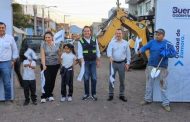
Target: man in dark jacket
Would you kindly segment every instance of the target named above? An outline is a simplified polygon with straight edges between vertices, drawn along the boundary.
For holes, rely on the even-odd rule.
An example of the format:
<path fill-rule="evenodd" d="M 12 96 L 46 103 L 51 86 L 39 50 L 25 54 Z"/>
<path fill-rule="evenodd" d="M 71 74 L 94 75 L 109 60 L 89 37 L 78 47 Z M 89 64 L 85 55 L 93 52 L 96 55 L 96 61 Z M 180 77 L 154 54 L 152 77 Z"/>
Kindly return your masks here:
<path fill-rule="evenodd" d="M 100 54 L 100 52 L 97 40 L 96 39 L 92 37 L 92 32 L 91 27 L 87 26 L 85 26 L 82 31 L 82 37 L 80 41 L 78 43 L 78 59 L 80 59 L 82 63 L 85 63 L 84 83 L 84 87 L 85 93 L 82 99 L 83 100 L 88 100 L 86 99 L 91 98 L 95 101 L 97 100 L 96 93 L 96 87 L 97 79 L 96 70 L 96 66 L 99 66 Z M 91 95 L 90 97 L 89 88 L 89 81 L 91 77 Z"/>

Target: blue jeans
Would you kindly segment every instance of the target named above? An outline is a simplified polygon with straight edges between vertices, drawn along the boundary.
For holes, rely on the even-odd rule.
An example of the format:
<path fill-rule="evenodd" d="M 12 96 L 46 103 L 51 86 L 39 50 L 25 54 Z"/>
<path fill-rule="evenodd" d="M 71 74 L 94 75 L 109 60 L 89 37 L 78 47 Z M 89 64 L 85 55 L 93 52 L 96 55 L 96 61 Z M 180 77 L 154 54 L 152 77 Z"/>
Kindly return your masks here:
<path fill-rule="evenodd" d="M 89 91 L 89 81 L 91 77 L 91 93 L 92 95 L 96 95 L 96 86 L 97 80 L 96 65 L 96 61 L 85 61 L 85 67 L 84 82 L 84 86 L 85 90 L 84 88 L 85 95 L 89 95 L 90 94 Z"/>
<path fill-rule="evenodd" d="M 12 96 L 10 95 L 12 94 L 11 89 L 11 61 L 3 61 L 5 62 L 0 62 L 0 77 L 2 80 L 4 86 L 5 98 L 6 102 L 8 100 L 11 100 Z"/>

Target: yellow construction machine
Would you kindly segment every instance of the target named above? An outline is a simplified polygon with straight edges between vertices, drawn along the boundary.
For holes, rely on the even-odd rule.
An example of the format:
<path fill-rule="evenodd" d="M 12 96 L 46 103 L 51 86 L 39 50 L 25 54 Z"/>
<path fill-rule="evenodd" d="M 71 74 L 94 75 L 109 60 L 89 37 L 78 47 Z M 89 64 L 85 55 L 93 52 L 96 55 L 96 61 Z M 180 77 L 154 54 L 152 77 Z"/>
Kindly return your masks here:
<path fill-rule="evenodd" d="M 151 20 L 152 24 L 153 23 L 152 21 L 154 18 L 154 16 L 146 16 L 136 17 L 132 15 L 125 11 L 125 9 L 121 8 L 120 9 L 119 3 L 117 3 L 117 7 L 113 12 L 113 13 L 109 18 L 108 20 L 104 22 L 101 26 L 101 28 L 96 36 L 99 42 L 99 45 L 101 52 L 105 51 L 109 43 L 112 39 L 114 35 L 116 30 L 122 27 L 126 28 L 127 29 L 132 33 L 138 37 L 142 39 L 141 44 L 142 46 L 147 44 L 147 43 L 149 39 L 149 32 L 146 23 L 147 20 Z M 133 48 L 134 48 L 135 41 L 130 40 L 130 45 L 132 52 L 132 58 L 131 67 L 133 68 L 137 68 L 137 69 L 145 67 L 147 62 L 148 52 L 146 52 L 146 56 L 144 55 L 138 56 L 140 55 L 136 55 Z M 152 27 L 153 29 L 153 26 Z"/>

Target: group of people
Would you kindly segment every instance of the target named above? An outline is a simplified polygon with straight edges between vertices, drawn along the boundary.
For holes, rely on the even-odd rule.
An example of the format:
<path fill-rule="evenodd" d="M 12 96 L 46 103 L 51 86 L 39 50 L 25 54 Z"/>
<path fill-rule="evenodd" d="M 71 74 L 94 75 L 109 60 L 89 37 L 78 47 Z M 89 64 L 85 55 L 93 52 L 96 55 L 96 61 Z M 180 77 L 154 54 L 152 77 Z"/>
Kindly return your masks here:
<path fill-rule="evenodd" d="M 81 100 L 86 100 L 90 99 L 95 101 L 99 100 L 96 95 L 97 73 L 97 67 L 100 67 L 100 58 L 101 56 L 98 44 L 98 40 L 92 36 L 92 32 L 91 27 L 85 26 L 82 31 L 82 38 L 78 41 L 78 45 L 77 54 L 75 52 L 74 46 L 71 44 L 66 44 L 62 47 L 63 51 L 60 48 L 59 44 L 54 43 L 53 36 L 52 32 L 46 32 L 44 35 L 44 41 L 41 45 L 41 69 L 44 75 L 45 82 L 42 84 L 42 88 L 41 103 L 45 103 L 47 101 L 54 101 L 53 92 L 54 87 L 57 74 L 60 68 L 61 82 L 61 101 L 72 101 L 73 91 L 73 87 L 74 65 L 79 63 L 84 65 L 84 73 L 83 77 L 84 83 L 84 95 Z M 160 81 L 162 100 L 163 101 L 162 106 L 166 111 L 170 111 L 169 100 L 166 92 L 167 88 L 167 83 L 166 78 L 168 73 L 167 69 L 168 63 L 168 58 L 174 57 L 176 55 L 165 56 L 167 55 L 161 55 L 161 50 L 166 47 L 168 41 L 164 39 L 165 33 L 164 29 L 158 29 L 155 33 L 155 39 L 149 41 L 146 45 L 139 49 L 139 54 L 149 50 L 150 54 L 149 59 L 146 70 L 146 88 L 144 101 L 140 104 L 145 105 L 150 104 L 153 100 L 153 84 L 156 79 Z M 131 58 L 129 43 L 123 39 L 122 30 L 118 28 L 115 33 L 115 37 L 109 44 L 107 50 L 107 56 L 109 57 L 110 69 L 110 76 L 115 80 L 116 73 L 118 72 L 120 84 L 119 99 L 124 102 L 127 102 L 127 98 L 125 96 L 125 72 L 129 70 Z M 11 65 L 18 57 L 18 51 L 15 43 L 13 38 L 9 35 L 5 34 L 6 25 L 0 21 L 0 51 L 4 53 L 0 53 L 0 76 L 4 84 L 5 92 L 5 101 L 11 100 L 11 96 L 10 94 L 11 90 L 10 83 L 11 69 Z M 35 56 L 31 54 L 25 55 L 27 58 L 23 63 L 24 70 L 23 75 L 23 84 L 24 88 L 25 100 L 24 105 L 28 105 L 30 101 L 29 92 L 31 90 L 31 99 L 34 105 L 38 104 L 37 103 L 35 74 L 34 70 L 36 66 L 35 60 Z M 108 101 L 112 101 L 114 98 L 114 88 L 113 83 L 110 78 L 109 86 L 109 90 Z M 150 74 L 153 68 L 158 66 L 159 62 L 160 64 L 158 68 L 161 72 L 156 78 L 152 78 Z M 91 92 L 90 89 L 90 79 L 91 81 Z M 69 88 L 67 91 L 67 85 Z M 160 58 L 162 61 L 160 62 Z"/>

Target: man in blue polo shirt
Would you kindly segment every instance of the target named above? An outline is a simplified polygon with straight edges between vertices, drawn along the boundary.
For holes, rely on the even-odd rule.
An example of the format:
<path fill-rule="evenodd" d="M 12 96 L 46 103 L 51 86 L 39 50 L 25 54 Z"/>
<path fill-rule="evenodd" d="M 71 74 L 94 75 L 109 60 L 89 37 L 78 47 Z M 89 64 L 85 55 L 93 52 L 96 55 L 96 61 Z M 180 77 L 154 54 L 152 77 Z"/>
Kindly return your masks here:
<path fill-rule="evenodd" d="M 147 50 L 149 50 L 150 54 L 147 67 L 145 72 L 146 74 L 146 88 L 144 100 L 145 101 L 141 102 L 142 105 L 146 105 L 151 103 L 153 98 L 153 85 L 156 80 L 160 81 L 161 93 L 162 102 L 162 106 L 165 110 L 169 112 L 170 110 L 170 104 L 167 93 L 166 94 L 167 88 L 167 83 L 166 78 L 168 74 L 168 69 L 167 71 L 168 63 L 168 58 L 171 58 L 175 56 L 175 53 L 171 53 L 166 55 L 162 55 L 161 51 L 162 52 L 166 50 L 167 45 L 170 45 L 170 49 L 174 51 L 175 52 L 174 46 L 168 41 L 164 39 L 165 35 L 165 33 L 164 29 L 157 29 L 159 30 L 155 31 L 155 39 L 148 42 L 147 45 L 143 46 L 139 51 L 139 53 L 143 53 Z M 152 69 L 157 67 L 159 64 L 160 62 L 160 66 L 157 68 L 160 70 L 160 74 L 156 77 L 154 79 L 151 75 Z"/>

